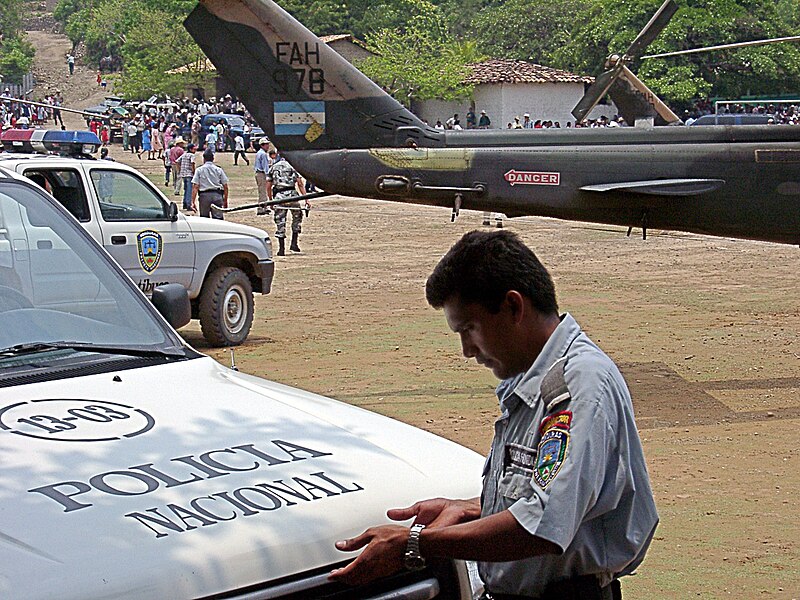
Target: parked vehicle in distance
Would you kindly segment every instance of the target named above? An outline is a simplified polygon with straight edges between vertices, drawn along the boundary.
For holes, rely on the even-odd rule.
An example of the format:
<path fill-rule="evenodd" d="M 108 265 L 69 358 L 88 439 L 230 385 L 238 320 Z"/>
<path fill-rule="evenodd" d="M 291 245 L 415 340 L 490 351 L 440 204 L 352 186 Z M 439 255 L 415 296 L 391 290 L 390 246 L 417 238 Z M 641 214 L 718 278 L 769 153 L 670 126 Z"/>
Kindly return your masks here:
<path fill-rule="evenodd" d="M 146 295 L 151 295 L 156 286 L 168 283 L 179 283 L 189 291 L 193 318 L 199 319 L 204 337 L 213 346 L 239 345 L 248 337 L 254 315 L 253 292 L 270 293 L 274 273 L 270 236 L 263 230 L 231 222 L 185 215 L 139 172 L 119 162 L 92 159 L 91 154 L 96 151 L 99 141 L 95 135 L 85 131 L 8 130 L 0 135 L 0 139 L 11 152 L 0 154 L 0 164 L 34 181 L 54 196 L 117 261 Z M 32 153 L 35 145 L 64 152 L 67 157 Z"/>
<path fill-rule="evenodd" d="M 187 290 L 173 283 L 154 288 L 152 305 L 135 287 L 122 269 L 58 201 L 32 182 L 0 165 L 0 487 L 3 499 L 0 515 L 0 596 L 16 600 L 185 599 L 426 598 L 440 600 L 471 600 L 474 591 L 466 564 L 458 560 L 429 561 L 425 570 L 404 572 L 361 588 L 328 582 L 326 574 L 354 557 L 336 550 L 334 543 L 385 519 L 386 510 L 429 496 L 475 497 L 483 458 L 445 439 L 357 407 L 229 369 L 188 347 L 169 324 L 180 326 L 190 318 Z"/>
<path fill-rule="evenodd" d="M 703 115 L 690 124 L 690 126 L 719 125 L 763 125 L 777 122 L 774 115 L 768 114 L 750 114 L 752 113 L 736 114 L 727 113 L 725 114 L 715 114 Z"/>
<path fill-rule="evenodd" d="M 213 114 L 205 114 L 201 119 L 200 142 L 202 146 L 209 131 L 211 126 L 215 125 L 221 121 L 225 122 L 228 133 L 228 137 L 225 141 L 225 151 L 234 150 L 234 138 L 238 135 L 242 135 L 246 149 L 253 148 L 257 150 L 253 144 L 264 135 L 263 129 L 255 125 L 247 130 L 245 121 L 243 117 L 237 114 L 219 113 Z"/>

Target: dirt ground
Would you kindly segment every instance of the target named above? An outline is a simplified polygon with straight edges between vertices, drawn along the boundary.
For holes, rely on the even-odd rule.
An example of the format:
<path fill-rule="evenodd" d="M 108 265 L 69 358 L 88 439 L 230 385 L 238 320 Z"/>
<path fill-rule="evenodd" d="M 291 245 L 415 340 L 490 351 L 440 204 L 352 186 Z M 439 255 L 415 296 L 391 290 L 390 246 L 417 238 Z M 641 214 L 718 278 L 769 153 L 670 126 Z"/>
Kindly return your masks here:
<path fill-rule="evenodd" d="M 624 229 L 529 217 L 505 222 L 533 247 L 555 278 L 561 310 L 570 312 L 601 347 L 619 363 L 631 389 L 661 521 L 647 558 L 637 574 L 623 581 L 627 598 L 800 598 L 800 527 L 797 522 L 800 455 L 800 307 L 797 296 L 800 251 L 797 247 L 656 231 L 626 237 Z M 340 399 L 430 430 L 483 453 L 487 450 L 497 409 L 492 374 L 461 356 L 457 338 L 447 328 L 442 315 L 424 303 L 424 281 L 436 262 L 463 233 L 481 226 L 481 213 L 466 211 L 452 224 L 448 210 L 349 198 L 318 200 L 302 227 L 301 253 L 278 258 L 273 293 L 256 297 L 256 318 L 248 341 L 234 351 L 237 366 L 243 371 Z M 231 178 L 231 205 L 252 202 L 257 195 L 250 167 L 233 165 L 230 153 L 217 160 Z M 111 156 L 138 167 L 163 187 L 163 172 L 158 161 L 140 161 L 114 146 Z M 230 351 L 208 348 L 195 323 L 181 330 L 188 343 L 230 365 Z M 272 221 L 246 210 L 227 217 L 274 233 Z"/>

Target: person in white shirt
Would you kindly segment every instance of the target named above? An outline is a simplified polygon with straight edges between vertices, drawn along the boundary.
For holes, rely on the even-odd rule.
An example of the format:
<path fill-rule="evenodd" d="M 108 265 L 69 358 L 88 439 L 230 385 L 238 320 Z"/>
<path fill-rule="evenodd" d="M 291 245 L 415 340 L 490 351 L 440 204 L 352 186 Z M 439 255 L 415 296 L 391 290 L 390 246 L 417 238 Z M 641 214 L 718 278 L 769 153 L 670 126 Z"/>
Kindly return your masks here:
<path fill-rule="evenodd" d="M 234 149 L 234 165 L 238 165 L 238 159 L 240 156 L 249 167 L 250 162 L 246 156 L 245 144 L 243 136 L 238 133 L 234 139 L 235 148 Z"/>

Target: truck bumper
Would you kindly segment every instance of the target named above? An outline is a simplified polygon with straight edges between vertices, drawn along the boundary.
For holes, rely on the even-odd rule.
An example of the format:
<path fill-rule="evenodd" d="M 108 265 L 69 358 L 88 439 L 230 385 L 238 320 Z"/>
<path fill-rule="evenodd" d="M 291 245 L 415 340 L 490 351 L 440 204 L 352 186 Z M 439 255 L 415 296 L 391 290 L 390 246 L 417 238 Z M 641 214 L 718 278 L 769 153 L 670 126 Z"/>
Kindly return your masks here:
<path fill-rule="evenodd" d="M 261 290 L 261 294 L 268 294 L 271 290 L 271 286 L 274 275 L 275 265 L 273 259 L 262 259 L 264 260 L 259 260 L 256 266 L 256 276 L 261 279 L 262 283 Z"/>

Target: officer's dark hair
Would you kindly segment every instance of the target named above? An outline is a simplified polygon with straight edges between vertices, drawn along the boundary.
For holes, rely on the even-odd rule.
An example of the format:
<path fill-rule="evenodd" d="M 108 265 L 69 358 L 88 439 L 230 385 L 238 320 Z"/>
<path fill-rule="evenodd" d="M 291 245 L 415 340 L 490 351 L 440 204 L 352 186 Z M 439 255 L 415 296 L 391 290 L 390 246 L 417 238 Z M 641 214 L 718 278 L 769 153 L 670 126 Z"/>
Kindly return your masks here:
<path fill-rule="evenodd" d="M 536 310 L 543 314 L 559 314 L 554 285 L 549 273 L 536 256 L 514 233 L 506 230 L 497 232 L 484 232 L 476 230 L 465 234 L 447 253 L 436 266 L 426 283 L 426 299 L 433 308 L 442 308 L 445 302 L 454 297 L 463 302 L 480 304 L 491 313 L 497 313 L 508 291 L 515 290 L 531 300 Z"/>

